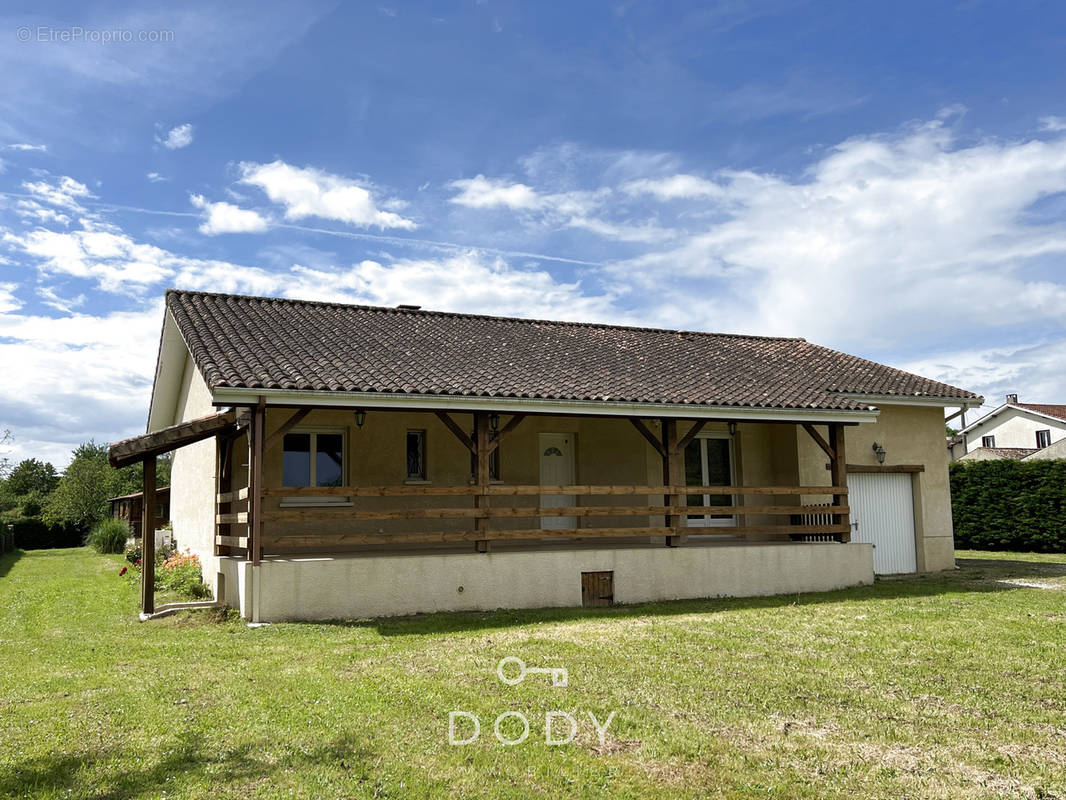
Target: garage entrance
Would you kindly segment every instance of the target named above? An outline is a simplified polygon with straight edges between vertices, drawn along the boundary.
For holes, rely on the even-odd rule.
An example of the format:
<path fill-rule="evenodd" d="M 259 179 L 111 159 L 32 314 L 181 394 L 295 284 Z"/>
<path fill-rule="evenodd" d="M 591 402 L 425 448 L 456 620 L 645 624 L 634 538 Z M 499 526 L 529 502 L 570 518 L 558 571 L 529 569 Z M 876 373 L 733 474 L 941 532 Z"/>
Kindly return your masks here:
<path fill-rule="evenodd" d="M 915 526 L 911 475 L 904 473 L 852 473 L 847 476 L 853 542 L 865 542 L 874 544 L 873 565 L 875 574 L 889 574 L 912 573 L 916 571 Z"/>

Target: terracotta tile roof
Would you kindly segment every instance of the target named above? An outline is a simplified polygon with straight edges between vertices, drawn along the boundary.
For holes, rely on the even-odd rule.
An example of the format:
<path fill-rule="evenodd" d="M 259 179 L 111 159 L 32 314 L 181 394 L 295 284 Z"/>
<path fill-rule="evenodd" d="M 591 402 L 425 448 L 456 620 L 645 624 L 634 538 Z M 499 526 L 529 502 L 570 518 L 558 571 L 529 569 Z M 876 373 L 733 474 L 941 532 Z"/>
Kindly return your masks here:
<path fill-rule="evenodd" d="M 1066 420 L 1066 405 L 1048 404 L 1016 403 L 1012 403 L 1011 405 L 1041 413 L 1051 416 Z"/>
<path fill-rule="evenodd" d="M 977 398 L 977 394 L 794 338 L 777 338 L 535 320 L 180 291 L 167 292 L 167 306 L 208 386 L 314 391 L 378 392 L 775 408 L 862 410 L 869 406 L 842 393 L 964 399 Z"/>
<path fill-rule="evenodd" d="M 967 459 L 978 460 L 983 459 L 1006 459 L 1019 460 L 1038 451 L 1038 448 L 1016 448 L 1002 447 L 992 448 L 980 447 L 973 450 L 961 457 L 960 460 Z"/>

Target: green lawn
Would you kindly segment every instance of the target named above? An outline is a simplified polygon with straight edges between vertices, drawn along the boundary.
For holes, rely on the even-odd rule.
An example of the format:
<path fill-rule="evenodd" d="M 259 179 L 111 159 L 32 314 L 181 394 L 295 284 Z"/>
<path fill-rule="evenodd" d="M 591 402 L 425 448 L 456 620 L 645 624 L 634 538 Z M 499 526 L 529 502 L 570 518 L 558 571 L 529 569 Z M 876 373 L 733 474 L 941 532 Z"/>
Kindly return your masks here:
<path fill-rule="evenodd" d="M 122 559 L 80 549 L 9 554 L 0 559 L 0 797 L 124 798 L 143 797 L 750 797 L 1066 797 L 1066 557 L 968 553 L 959 570 L 948 575 L 883 581 L 871 588 L 797 597 L 679 602 L 607 609 L 453 614 L 338 624 L 281 624 L 255 628 L 203 612 L 143 624 L 136 622 L 136 593 L 118 574 Z M 507 687 L 495 675 L 497 661 L 512 654 L 531 667 L 566 667 L 570 686 L 553 688 L 544 674 Z M 523 744 L 504 748 L 493 736 L 493 720 L 507 710 L 527 713 L 532 733 Z M 544 713 L 565 710 L 582 719 L 577 739 L 567 746 L 544 744 Z M 481 719 L 481 739 L 468 746 L 448 745 L 448 714 L 452 709 L 473 712 Z M 601 748 L 586 712 L 601 720 L 616 712 Z M 512 717 L 502 732 L 518 730 Z"/>

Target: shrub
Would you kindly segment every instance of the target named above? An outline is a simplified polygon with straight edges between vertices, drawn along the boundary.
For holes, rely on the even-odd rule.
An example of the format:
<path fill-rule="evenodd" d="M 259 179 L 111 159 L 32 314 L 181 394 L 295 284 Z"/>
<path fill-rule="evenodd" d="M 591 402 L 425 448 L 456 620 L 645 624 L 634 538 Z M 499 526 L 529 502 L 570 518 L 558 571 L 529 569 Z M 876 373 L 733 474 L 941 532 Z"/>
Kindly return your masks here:
<path fill-rule="evenodd" d="M 198 557 L 187 550 L 184 554 L 176 552 L 164 560 L 161 566 L 157 571 L 157 585 L 191 598 L 207 598 L 210 593 L 209 588 L 203 583 L 201 567 Z"/>
<path fill-rule="evenodd" d="M 93 528 L 86 539 L 86 543 L 100 553 L 122 553 L 125 549 L 130 533 L 129 525 L 122 520 L 110 518 L 97 523 Z"/>
<path fill-rule="evenodd" d="M 48 525 L 39 518 L 18 516 L 7 519 L 10 531 L 14 537 L 14 546 L 25 550 L 76 547 L 82 544 L 81 532 L 76 528 L 60 525 Z"/>
<path fill-rule="evenodd" d="M 139 542 L 130 542 L 126 547 L 124 552 L 125 558 L 130 564 L 139 564 L 142 557 L 142 549 Z"/>
<path fill-rule="evenodd" d="M 1059 553 L 1066 553 L 1066 460 L 1044 460 L 1025 462 L 1009 460 L 954 462 L 950 468 L 952 507 L 956 546 L 962 548 Z"/>

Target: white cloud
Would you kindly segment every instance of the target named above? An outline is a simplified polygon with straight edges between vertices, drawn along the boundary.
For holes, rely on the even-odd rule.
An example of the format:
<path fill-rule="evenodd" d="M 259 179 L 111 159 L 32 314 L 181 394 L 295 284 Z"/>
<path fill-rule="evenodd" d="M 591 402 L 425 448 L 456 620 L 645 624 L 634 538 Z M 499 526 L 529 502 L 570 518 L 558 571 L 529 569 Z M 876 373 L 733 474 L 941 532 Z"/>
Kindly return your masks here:
<path fill-rule="evenodd" d="M 147 181 L 154 183 L 161 182 L 165 182 L 169 179 L 157 172 L 150 172 L 146 174 Z"/>
<path fill-rule="evenodd" d="M 47 146 L 42 144 L 17 143 L 13 143 L 4 146 L 2 149 L 15 151 L 28 152 L 47 152 Z"/>
<path fill-rule="evenodd" d="M 0 313 L 6 313 L 14 311 L 22 307 L 22 303 L 15 297 L 14 293 L 18 288 L 17 283 L 5 282 L 0 284 Z"/>
<path fill-rule="evenodd" d="M 567 215 L 588 213 L 609 193 L 609 189 L 600 189 L 596 191 L 576 191 L 542 194 L 527 185 L 499 179 L 490 179 L 480 174 L 473 178 L 455 180 L 449 184 L 451 188 L 458 190 L 458 194 L 449 199 L 451 203 L 475 209 L 505 208 L 516 211 L 547 212 Z"/>
<path fill-rule="evenodd" d="M 1050 132 L 1057 132 L 1066 131 L 1066 117 L 1056 116 L 1045 116 L 1040 119 L 1040 130 Z"/>
<path fill-rule="evenodd" d="M 410 230 L 416 227 L 415 222 L 391 211 L 381 210 L 372 193 L 371 188 L 356 181 L 309 167 L 299 168 L 278 160 L 268 164 L 245 162 L 240 165 L 241 177 L 240 182 L 261 188 L 272 201 L 285 206 L 285 217 L 291 221 L 312 217 L 334 220 L 365 228 L 376 227 L 383 229 L 397 228 Z M 384 200 L 381 205 L 386 208 L 389 201 Z"/>
<path fill-rule="evenodd" d="M 62 176 L 51 181 L 44 180 L 32 182 L 23 182 L 22 187 L 38 199 L 49 204 L 69 209 L 81 213 L 85 213 L 77 198 L 92 198 L 92 194 L 85 185 L 67 176 Z"/>
<path fill-rule="evenodd" d="M 172 128 L 165 136 L 161 138 L 157 136 L 157 141 L 166 148 L 171 150 L 182 149 L 192 144 L 194 136 L 194 127 L 189 122 Z"/>
<path fill-rule="evenodd" d="M 204 211 L 205 217 L 199 228 L 200 232 L 210 236 L 225 233 L 257 233 L 267 231 L 268 221 L 254 210 L 244 209 L 226 202 L 209 202 L 201 195 L 190 195 L 190 201 L 193 206 Z"/>
<path fill-rule="evenodd" d="M 714 181 L 688 174 L 677 174 L 663 178 L 635 180 L 623 185 L 623 191 L 630 196 L 645 194 L 651 195 L 660 200 L 667 200 L 699 198 L 717 198 L 725 196 L 725 190 Z"/>
<path fill-rule="evenodd" d="M 71 220 L 69 216 L 54 209 L 43 206 L 36 201 L 23 199 L 16 202 L 15 211 L 18 216 L 24 220 L 45 224 L 52 223 L 69 226 Z"/>

